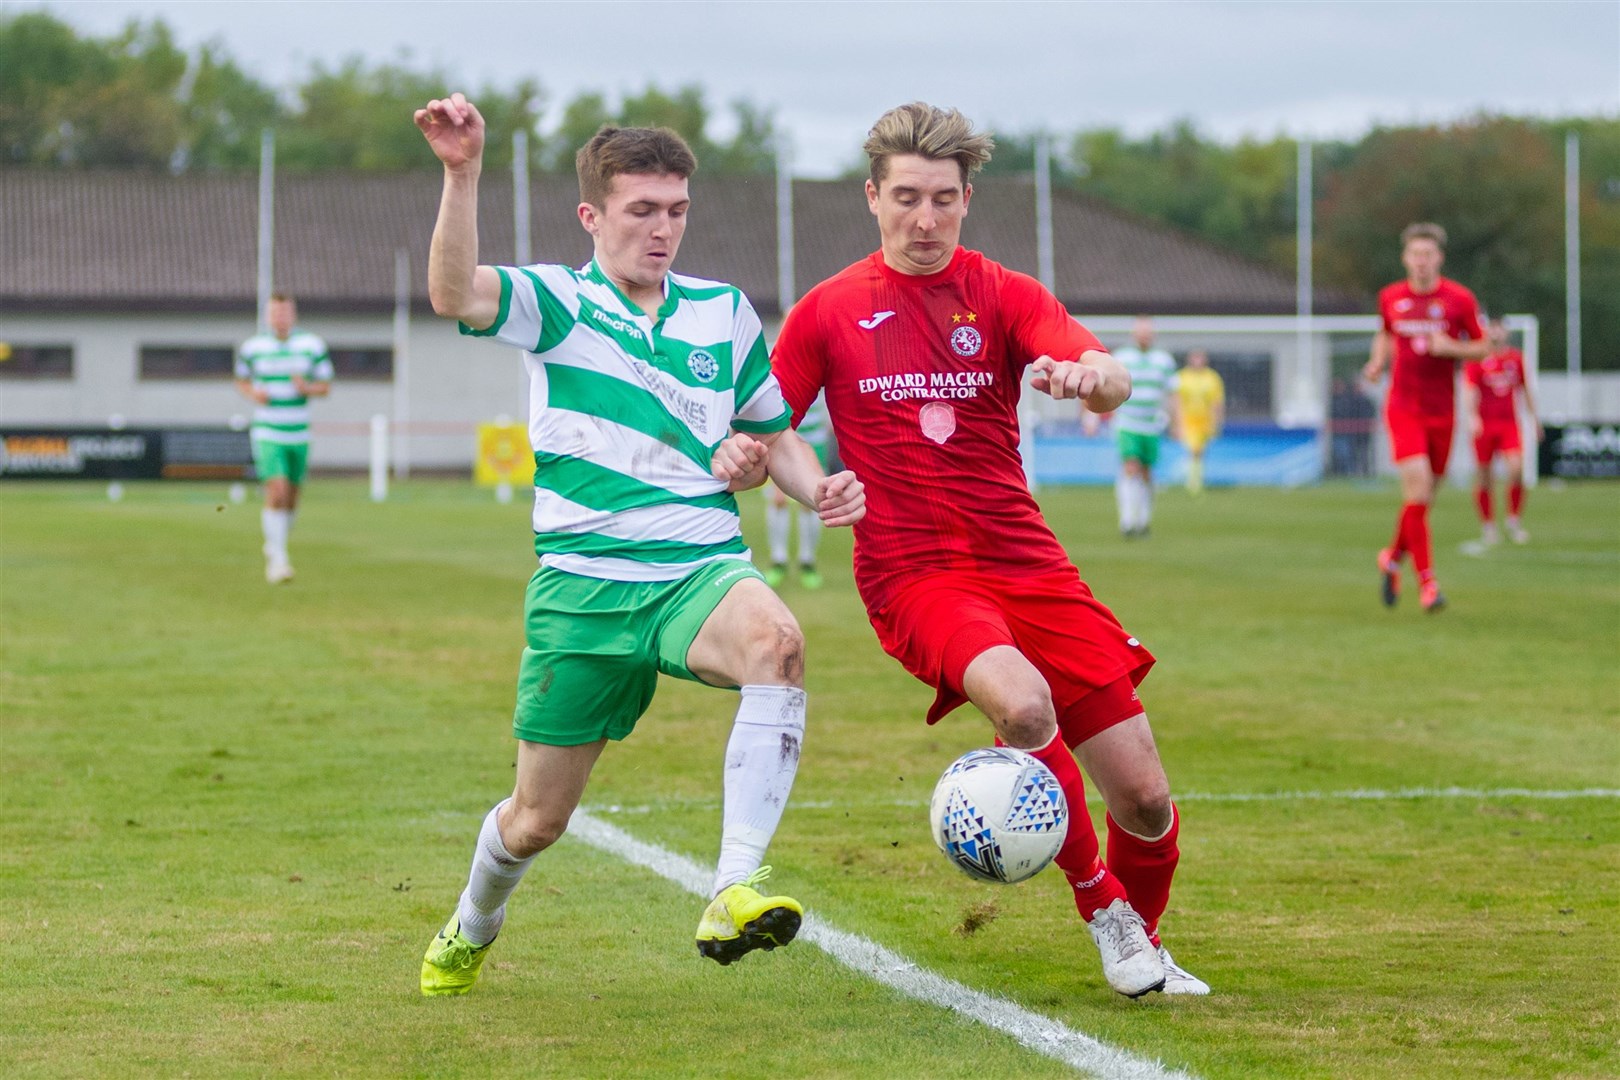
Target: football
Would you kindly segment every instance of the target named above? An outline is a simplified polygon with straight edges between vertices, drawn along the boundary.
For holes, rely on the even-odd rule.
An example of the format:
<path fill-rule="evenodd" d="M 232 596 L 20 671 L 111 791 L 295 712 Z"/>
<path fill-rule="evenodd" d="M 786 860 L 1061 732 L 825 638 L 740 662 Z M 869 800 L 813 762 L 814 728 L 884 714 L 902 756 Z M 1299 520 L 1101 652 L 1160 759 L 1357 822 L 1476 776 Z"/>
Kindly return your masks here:
<path fill-rule="evenodd" d="M 943 773 L 934 790 L 930 811 L 932 830 L 937 845 L 951 863 L 974 878 L 1001 883 L 1017 883 L 1032 877 L 1057 855 L 1066 837 L 1068 814 L 1067 802 L 1054 774 L 1034 757 L 1009 747 L 971 750 L 954 761 Z"/>

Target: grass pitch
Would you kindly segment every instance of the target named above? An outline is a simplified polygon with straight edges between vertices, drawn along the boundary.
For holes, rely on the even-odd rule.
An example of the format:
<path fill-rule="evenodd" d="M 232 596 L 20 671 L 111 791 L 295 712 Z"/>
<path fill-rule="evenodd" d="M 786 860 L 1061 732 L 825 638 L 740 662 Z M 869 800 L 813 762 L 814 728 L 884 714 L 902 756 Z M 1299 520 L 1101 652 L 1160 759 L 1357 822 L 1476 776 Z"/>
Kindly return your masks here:
<path fill-rule="evenodd" d="M 529 552 L 526 511 L 453 483 L 413 482 L 374 506 L 359 482 L 315 479 L 293 540 L 298 581 L 277 589 L 262 582 L 257 511 L 205 486 L 132 485 L 117 504 L 95 486 L 0 485 L 0 897 L 0 1035 L 9 1076 L 1070 1076 L 1064 1067 L 958 1017 L 883 989 L 803 943 L 723 969 L 698 959 L 691 939 L 701 900 L 571 838 L 543 856 L 520 888 L 481 985 L 466 999 L 424 1001 L 415 991 L 420 954 L 460 891 L 479 818 L 511 787 L 510 709 Z M 1127 1001 L 1109 993 L 1059 874 L 996 889 L 947 868 L 927 837 L 926 796 L 943 765 L 990 734 L 969 709 L 930 729 L 920 719 L 931 694 L 879 651 L 849 582 L 847 533 L 825 540 L 825 591 L 782 590 L 807 631 L 811 717 L 800 781 L 771 853 L 777 885 L 824 918 L 971 987 L 997 993 L 1132 1053 L 1205 1077 L 1620 1076 L 1620 586 L 1620 488 L 1592 484 L 1531 494 L 1531 545 L 1459 555 L 1475 527 L 1464 494 L 1448 489 L 1436 514 L 1438 568 L 1453 608 L 1438 616 L 1379 607 L 1373 553 L 1393 527 L 1396 497 L 1385 488 L 1163 492 L 1151 540 L 1126 544 L 1115 535 L 1111 494 L 1098 488 L 1043 491 L 1048 516 L 1096 591 L 1161 658 L 1143 693 L 1184 815 L 1182 867 L 1163 932 L 1179 961 L 1215 986 L 1210 999 Z M 725 693 L 667 680 L 635 735 L 603 756 L 585 804 L 628 833 L 709 864 L 717 844 L 720 757 L 732 706 Z"/>

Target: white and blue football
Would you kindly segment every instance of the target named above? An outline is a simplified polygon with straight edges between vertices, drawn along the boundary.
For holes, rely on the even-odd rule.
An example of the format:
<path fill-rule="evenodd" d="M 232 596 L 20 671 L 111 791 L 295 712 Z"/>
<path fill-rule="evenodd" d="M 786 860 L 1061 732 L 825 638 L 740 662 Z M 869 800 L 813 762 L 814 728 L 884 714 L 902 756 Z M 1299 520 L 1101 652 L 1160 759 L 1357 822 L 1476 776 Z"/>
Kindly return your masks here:
<path fill-rule="evenodd" d="M 1018 883 L 1035 875 L 1055 857 L 1065 840 L 1069 813 L 1066 800 L 1055 775 L 1033 756 L 1011 748 L 983 748 L 964 753 L 945 770 L 934 790 L 930 813 L 934 840 L 951 863 L 974 878 L 999 883 Z"/>

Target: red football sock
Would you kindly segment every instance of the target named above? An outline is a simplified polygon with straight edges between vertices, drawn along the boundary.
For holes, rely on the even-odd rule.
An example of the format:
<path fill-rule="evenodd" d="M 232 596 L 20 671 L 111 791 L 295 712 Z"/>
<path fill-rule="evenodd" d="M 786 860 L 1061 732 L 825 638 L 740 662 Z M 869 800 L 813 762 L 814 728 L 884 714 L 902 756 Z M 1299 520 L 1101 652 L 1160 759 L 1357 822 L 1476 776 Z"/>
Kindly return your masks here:
<path fill-rule="evenodd" d="M 1073 889 L 1076 907 L 1087 923 L 1095 911 L 1108 907 L 1115 899 L 1127 899 L 1127 890 L 1101 860 L 1098 840 L 1086 804 L 1083 777 L 1073 755 L 1064 743 L 1060 733 L 1055 733 L 1051 741 L 1043 748 L 1024 751 L 1043 763 L 1057 778 L 1068 805 L 1069 817 L 1066 839 L 1054 861 L 1064 873 Z M 996 745 L 1005 745 L 998 736 Z"/>
<path fill-rule="evenodd" d="M 1476 501 L 1480 519 L 1483 523 L 1490 524 L 1493 520 L 1492 494 L 1489 487 L 1478 487 L 1476 491 Z"/>
<path fill-rule="evenodd" d="M 1424 504 L 1405 504 L 1402 511 L 1402 532 L 1405 548 L 1412 554 L 1414 567 L 1420 582 L 1426 582 L 1432 579 L 1432 544 L 1427 518 L 1428 506 Z"/>
<path fill-rule="evenodd" d="M 1516 518 L 1520 516 L 1523 506 L 1525 489 L 1522 482 L 1515 482 L 1509 488 L 1509 514 Z"/>
<path fill-rule="evenodd" d="M 1406 551 L 1407 523 L 1406 507 L 1404 505 L 1401 512 L 1397 517 L 1395 532 L 1389 548 L 1393 557 L 1397 562 Z"/>
<path fill-rule="evenodd" d="M 1131 905 L 1144 920 L 1150 939 L 1158 945 L 1157 924 L 1167 906 L 1172 881 L 1179 858 L 1179 812 L 1172 803 L 1172 822 L 1167 832 L 1157 840 L 1147 841 L 1127 832 L 1108 815 L 1107 865 L 1127 891 Z"/>

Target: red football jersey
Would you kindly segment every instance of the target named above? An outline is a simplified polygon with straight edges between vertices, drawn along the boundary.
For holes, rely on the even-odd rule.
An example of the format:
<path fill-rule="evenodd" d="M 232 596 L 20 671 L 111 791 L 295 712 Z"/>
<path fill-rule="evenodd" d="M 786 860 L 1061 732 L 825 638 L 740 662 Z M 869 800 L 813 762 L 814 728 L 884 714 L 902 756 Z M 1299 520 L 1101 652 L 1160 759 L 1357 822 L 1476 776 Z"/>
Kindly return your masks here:
<path fill-rule="evenodd" d="M 867 514 L 855 527 L 855 576 L 868 612 L 880 612 L 899 587 L 921 575 L 960 569 L 1024 576 L 1062 570 L 1069 562 L 1028 490 L 1019 453 L 1018 403 L 1024 367 L 1043 354 L 1065 361 L 1104 347 L 1038 282 L 959 246 L 948 267 L 932 275 L 910 276 L 890 269 L 877 252 L 818 285 L 793 307 L 775 344 L 772 366 L 797 424 L 822 388 L 841 458 L 866 485 Z"/>
<path fill-rule="evenodd" d="M 1436 331 L 1458 339 L 1481 340 L 1484 335 L 1480 326 L 1478 304 L 1471 290 L 1442 276 L 1432 293 L 1416 294 L 1405 280 L 1388 285 L 1379 293 L 1379 307 L 1384 331 L 1390 336 L 1393 353 L 1388 408 L 1432 418 L 1454 417 L 1456 360 L 1428 354 L 1428 336 Z"/>
<path fill-rule="evenodd" d="M 1479 397 L 1478 413 L 1482 422 L 1488 424 L 1516 423 L 1515 392 L 1525 384 L 1522 352 L 1516 349 L 1507 348 L 1480 361 L 1469 362 L 1464 369 L 1465 379 L 1477 389 Z"/>

